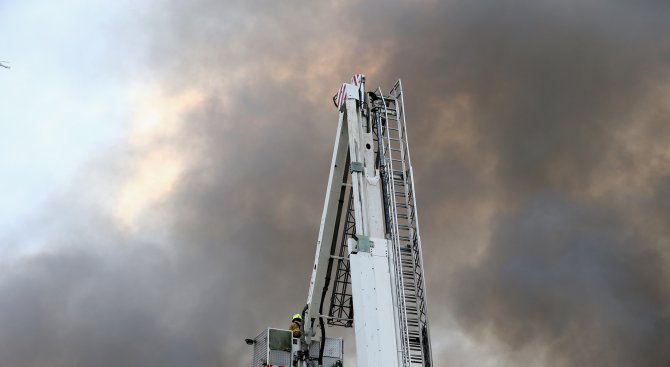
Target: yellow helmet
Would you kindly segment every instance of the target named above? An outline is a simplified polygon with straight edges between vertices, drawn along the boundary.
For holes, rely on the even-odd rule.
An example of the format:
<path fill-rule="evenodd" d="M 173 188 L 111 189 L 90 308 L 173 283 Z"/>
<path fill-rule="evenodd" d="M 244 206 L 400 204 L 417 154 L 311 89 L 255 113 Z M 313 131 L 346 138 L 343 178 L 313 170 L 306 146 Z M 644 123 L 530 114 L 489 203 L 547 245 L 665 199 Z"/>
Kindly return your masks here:
<path fill-rule="evenodd" d="M 293 315 L 292 321 L 293 320 L 297 320 L 302 321 L 302 316 L 300 314 L 297 314 Z"/>

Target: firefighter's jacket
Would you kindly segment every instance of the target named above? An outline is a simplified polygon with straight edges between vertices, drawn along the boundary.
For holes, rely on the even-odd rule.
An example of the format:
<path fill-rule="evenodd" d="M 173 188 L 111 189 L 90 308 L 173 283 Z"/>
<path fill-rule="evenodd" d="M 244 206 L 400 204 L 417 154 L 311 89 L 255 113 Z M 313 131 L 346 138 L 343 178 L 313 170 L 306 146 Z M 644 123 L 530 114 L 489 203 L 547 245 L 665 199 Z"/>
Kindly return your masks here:
<path fill-rule="evenodd" d="M 297 322 L 291 322 L 289 329 L 292 333 L 294 338 L 299 338 L 301 335 L 301 324 Z"/>

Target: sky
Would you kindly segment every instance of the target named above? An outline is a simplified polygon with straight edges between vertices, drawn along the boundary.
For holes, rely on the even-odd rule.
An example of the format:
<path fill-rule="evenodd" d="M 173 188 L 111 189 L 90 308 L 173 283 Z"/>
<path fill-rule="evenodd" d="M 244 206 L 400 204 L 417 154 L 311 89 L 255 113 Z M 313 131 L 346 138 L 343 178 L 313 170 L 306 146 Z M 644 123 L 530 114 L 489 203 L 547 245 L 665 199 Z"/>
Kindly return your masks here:
<path fill-rule="evenodd" d="M 475 367 L 669 366 L 670 355 L 670 113 L 670 3 L 664 0 L 609 0 L 281 1 L 66 1 L 58 3 L 0 0 L 0 59 L 12 68 L 0 68 L 0 193 L 0 366 L 249 366 L 252 352 L 243 341 L 269 326 L 283 327 L 305 304 L 338 114 L 330 98 L 354 73 L 365 73 L 368 85 L 388 90 L 398 77 L 403 80 L 425 262 L 435 365 Z M 345 343 L 348 365 L 353 365 L 354 344 L 349 335 Z"/>

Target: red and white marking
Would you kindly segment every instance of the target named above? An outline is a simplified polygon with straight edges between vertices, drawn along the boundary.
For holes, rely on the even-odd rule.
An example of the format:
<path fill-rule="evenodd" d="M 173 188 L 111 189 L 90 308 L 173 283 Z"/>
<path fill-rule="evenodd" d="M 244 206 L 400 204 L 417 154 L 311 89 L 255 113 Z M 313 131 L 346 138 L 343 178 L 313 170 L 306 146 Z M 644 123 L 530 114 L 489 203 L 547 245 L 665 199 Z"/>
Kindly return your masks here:
<path fill-rule="evenodd" d="M 338 109 L 341 109 L 344 103 L 347 98 L 353 98 L 359 93 L 362 86 L 363 78 L 363 74 L 357 74 L 351 77 L 351 84 L 343 83 L 340 88 L 335 98 L 335 103 Z"/>
<path fill-rule="evenodd" d="M 362 83 L 363 75 L 361 74 L 357 74 L 353 76 L 352 77 L 352 84 L 355 86 L 360 86 Z"/>

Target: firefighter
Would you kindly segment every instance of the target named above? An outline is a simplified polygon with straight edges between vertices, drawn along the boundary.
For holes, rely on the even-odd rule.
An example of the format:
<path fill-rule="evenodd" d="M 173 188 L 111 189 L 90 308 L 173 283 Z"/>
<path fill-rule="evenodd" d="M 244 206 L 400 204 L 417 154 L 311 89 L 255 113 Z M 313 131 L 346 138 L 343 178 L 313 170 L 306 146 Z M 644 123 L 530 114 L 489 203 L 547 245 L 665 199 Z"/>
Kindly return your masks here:
<path fill-rule="evenodd" d="M 302 316 L 300 314 L 297 314 L 293 315 L 292 321 L 289 327 L 289 329 L 292 333 L 294 338 L 298 338 L 302 335 L 301 334 Z"/>

